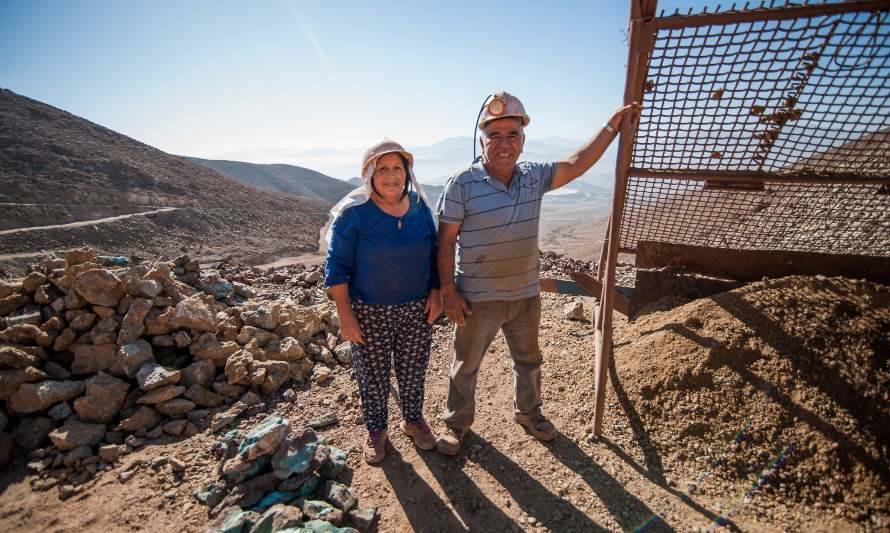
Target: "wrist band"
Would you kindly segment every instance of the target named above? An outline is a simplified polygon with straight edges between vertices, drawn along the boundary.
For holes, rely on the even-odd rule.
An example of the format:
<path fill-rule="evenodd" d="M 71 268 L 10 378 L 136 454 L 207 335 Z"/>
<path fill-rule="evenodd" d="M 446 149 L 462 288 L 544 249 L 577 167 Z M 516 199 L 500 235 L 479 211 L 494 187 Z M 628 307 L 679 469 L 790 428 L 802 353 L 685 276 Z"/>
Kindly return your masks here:
<path fill-rule="evenodd" d="M 602 128 L 607 131 L 613 135 L 617 135 L 618 134 L 618 130 L 610 124 L 608 122 L 604 124 Z"/>

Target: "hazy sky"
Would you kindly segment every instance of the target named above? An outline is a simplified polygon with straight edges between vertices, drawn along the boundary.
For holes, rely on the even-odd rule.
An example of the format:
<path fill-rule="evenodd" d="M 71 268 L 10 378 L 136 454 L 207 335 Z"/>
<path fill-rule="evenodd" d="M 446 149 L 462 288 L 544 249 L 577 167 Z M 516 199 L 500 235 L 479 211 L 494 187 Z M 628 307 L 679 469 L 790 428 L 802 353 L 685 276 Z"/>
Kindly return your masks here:
<path fill-rule="evenodd" d="M 584 139 L 594 132 L 620 103 L 625 78 L 627 1 L 519 2 L 400 2 L 267 0 L 262 2 L 204 1 L 87 1 L 1 0 L 0 11 L 0 86 L 71 112 L 172 153 L 205 157 L 260 148 L 364 147 L 385 135 L 415 147 L 448 137 L 472 135 L 474 120 L 483 99 L 492 90 L 505 89 L 521 97 L 532 119 L 527 135 L 536 138 L 555 136 Z M 682 2 L 671 1 L 661 6 L 672 9 Z"/>

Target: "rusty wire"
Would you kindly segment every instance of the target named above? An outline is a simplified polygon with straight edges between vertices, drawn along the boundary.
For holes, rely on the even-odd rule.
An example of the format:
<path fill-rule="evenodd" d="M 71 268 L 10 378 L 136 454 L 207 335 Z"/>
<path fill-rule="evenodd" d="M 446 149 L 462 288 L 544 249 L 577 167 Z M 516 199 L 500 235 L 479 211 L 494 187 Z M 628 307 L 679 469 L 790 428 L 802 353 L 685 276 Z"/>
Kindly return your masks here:
<path fill-rule="evenodd" d="M 890 10 L 850 12 L 786 19 L 700 25 L 658 30 L 650 56 L 643 90 L 644 110 L 635 138 L 620 234 L 620 249 L 633 252 L 640 239 L 738 249 L 781 250 L 878 255 L 890 255 L 890 198 L 886 186 L 890 171 Z M 701 181 L 737 172 L 761 176 L 760 183 L 732 190 L 731 184 Z M 699 181 L 659 179 L 658 173 L 696 175 Z M 769 182 L 770 177 L 807 177 L 802 183 Z M 836 183 L 842 177 L 874 178 L 874 183 Z"/>

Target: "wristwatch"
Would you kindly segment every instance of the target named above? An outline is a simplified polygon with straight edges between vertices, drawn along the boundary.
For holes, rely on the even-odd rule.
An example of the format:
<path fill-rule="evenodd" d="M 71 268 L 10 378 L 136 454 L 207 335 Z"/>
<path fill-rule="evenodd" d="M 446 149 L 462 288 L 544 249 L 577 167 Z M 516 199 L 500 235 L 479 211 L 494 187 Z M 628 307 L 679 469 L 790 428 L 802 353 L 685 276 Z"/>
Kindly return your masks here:
<path fill-rule="evenodd" d="M 618 130 L 609 123 L 607 122 L 603 125 L 603 129 L 607 131 L 613 135 L 617 135 L 618 134 Z"/>

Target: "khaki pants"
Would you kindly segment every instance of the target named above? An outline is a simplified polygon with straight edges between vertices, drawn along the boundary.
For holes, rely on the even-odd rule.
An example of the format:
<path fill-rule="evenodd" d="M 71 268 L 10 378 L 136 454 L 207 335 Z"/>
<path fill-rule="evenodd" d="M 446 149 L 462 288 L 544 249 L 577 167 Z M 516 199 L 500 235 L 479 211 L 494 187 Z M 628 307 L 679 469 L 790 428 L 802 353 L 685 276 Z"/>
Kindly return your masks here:
<path fill-rule="evenodd" d="M 499 330 L 503 331 L 513 363 L 514 399 L 514 413 L 518 415 L 534 415 L 540 413 L 541 399 L 541 372 L 542 356 L 538 342 L 541 308 L 540 295 L 527 299 L 511 301 L 468 302 L 472 315 L 467 315 L 465 325 L 456 327 L 454 338 L 454 358 L 450 373 L 449 392 L 444 417 L 447 426 L 458 429 L 466 429 L 473 423 L 475 408 L 475 390 L 478 371 L 484 355 Z"/>

